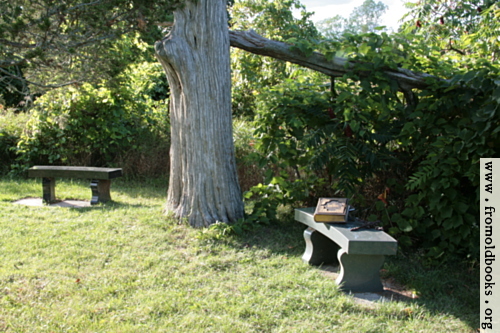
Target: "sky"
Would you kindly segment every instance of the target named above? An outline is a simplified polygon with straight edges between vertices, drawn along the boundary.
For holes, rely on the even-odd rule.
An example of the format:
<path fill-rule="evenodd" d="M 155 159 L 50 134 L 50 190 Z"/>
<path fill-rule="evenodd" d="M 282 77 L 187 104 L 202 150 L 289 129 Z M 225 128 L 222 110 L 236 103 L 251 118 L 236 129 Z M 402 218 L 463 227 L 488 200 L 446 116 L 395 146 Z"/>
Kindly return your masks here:
<path fill-rule="evenodd" d="M 315 22 L 328 18 L 333 17 L 338 14 L 347 18 L 355 7 L 360 6 L 365 0 L 301 0 L 300 2 L 305 6 L 308 12 L 315 12 L 315 16 L 312 16 L 312 21 Z M 381 1 L 389 7 L 388 9 L 382 18 L 383 25 L 386 25 L 389 29 L 396 30 L 399 26 L 398 22 L 406 12 L 404 5 L 405 0 L 375 0 L 375 2 Z"/>

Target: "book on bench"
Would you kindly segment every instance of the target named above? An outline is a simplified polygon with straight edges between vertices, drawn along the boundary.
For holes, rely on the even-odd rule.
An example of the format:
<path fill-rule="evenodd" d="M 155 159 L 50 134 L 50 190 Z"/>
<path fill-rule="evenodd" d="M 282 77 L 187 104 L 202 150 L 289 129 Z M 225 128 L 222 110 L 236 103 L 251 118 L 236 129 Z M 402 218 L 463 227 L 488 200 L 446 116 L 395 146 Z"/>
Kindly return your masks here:
<path fill-rule="evenodd" d="M 349 210 L 348 199 L 346 198 L 319 198 L 317 206 L 315 212 L 313 216 L 315 222 L 330 223 L 343 223 L 347 222 Z"/>

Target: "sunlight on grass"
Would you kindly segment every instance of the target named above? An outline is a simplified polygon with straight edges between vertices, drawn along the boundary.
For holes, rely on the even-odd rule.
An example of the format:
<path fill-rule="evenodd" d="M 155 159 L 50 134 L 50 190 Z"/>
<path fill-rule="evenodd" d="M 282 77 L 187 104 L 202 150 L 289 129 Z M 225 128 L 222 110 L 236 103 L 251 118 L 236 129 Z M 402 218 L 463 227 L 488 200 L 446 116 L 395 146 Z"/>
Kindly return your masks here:
<path fill-rule="evenodd" d="M 251 235 L 219 239 L 165 217 L 162 213 L 166 187 L 123 181 L 114 182 L 111 189 L 114 202 L 97 207 L 76 209 L 12 205 L 12 201 L 25 197 L 41 195 L 41 185 L 36 180 L 0 180 L 0 331 L 5 332 L 325 332 L 329 331 L 360 332 L 472 332 L 468 313 L 443 304 L 439 312 L 435 299 L 429 303 L 419 301 L 382 303 L 371 308 L 355 303 L 352 297 L 339 291 L 336 285 L 319 270 L 304 264 L 300 259 L 303 248 L 302 227 L 296 224 L 262 229 Z M 85 182 L 61 181 L 56 188 L 56 194 L 62 198 L 89 199 L 90 190 Z"/>

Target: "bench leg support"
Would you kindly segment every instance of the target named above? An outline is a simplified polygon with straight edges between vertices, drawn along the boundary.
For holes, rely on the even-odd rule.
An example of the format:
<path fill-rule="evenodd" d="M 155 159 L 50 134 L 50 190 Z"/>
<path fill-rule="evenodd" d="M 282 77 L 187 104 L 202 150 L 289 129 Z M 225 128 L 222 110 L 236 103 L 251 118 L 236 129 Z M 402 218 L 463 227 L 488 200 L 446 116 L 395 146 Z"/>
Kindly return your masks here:
<path fill-rule="evenodd" d="M 42 178 L 43 198 L 43 202 L 47 204 L 49 204 L 55 201 L 56 200 L 55 195 L 55 179 L 53 178 L 44 177 Z"/>
<path fill-rule="evenodd" d="M 310 227 L 304 231 L 304 239 L 306 244 L 306 248 L 302 258 L 303 261 L 311 265 L 332 264 L 338 264 L 337 257 L 336 257 L 339 246 L 334 242 L 327 237 L 322 234 L 314 229 Z"/>
<path fill-rule="evenodd" d="M 99 203 L 103 203 L 107 202 L 111 200 L 110 192 L 110 188 L 111 180 L 92 180 L 90 184 L 90 186 L 92 193 L 91 205 L 94 205 Z"/>
<path fill-rule="evenodd" d="M 341 267 L 340 274 L 336 280 L 336 283 L 341 286 L 341 289 L 353 292 L 378 292 L 383 291 L 383 286 L 380 280 L 380 270 L 384 261 L 384 255 L 365 255 L 347 254 L 342 248 L 338 252 L 338 258 Z"/>

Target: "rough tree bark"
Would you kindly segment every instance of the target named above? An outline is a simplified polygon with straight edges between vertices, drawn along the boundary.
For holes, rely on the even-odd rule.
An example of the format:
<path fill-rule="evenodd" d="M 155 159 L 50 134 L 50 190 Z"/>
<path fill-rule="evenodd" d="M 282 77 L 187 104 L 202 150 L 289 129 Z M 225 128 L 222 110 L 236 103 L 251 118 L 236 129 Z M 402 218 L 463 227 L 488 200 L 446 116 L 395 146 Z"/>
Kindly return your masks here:
<path fill-rule="evenodd" d="M 165 70 L 171 90 L 170 110 L 171 126 L 170 175 L 166 211 L 173 211 L 178 218 L 186 217 L 193 227 L 205 227 L 217 221 L 226 222 L 233 222 L 244 216 L 243 202 L 237 176 L 232 133 L 231 102 L 230 49 L 226 6 L 227 0 L 198 0 L 186 2 L 184 7 L 174 12 L 174 26 L 169 35 L 155 45 L 156 55 Z"/>

